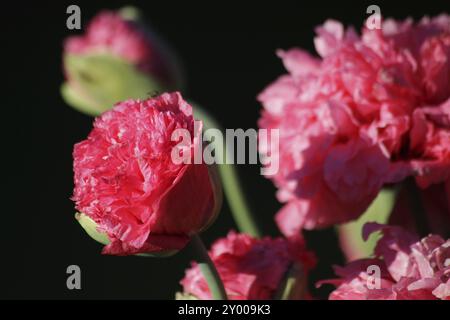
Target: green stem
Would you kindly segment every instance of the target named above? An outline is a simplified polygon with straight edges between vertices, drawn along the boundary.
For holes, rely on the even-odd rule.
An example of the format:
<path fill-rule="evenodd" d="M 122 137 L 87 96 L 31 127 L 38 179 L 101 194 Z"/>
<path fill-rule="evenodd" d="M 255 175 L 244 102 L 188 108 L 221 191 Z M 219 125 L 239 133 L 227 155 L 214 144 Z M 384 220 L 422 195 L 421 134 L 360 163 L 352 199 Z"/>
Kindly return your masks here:
<path fill-rule="evenodd" d="M 262 237 L 262 232 L 255 219 L 245 198 L 238 176 L 237 171 L 235 166 L 227 163 L 232 163 L 228 158 L 228 154 L 225 147 L 221 148 L 216 144 L 217 148 L 215 148 L 216 156 L 217 159 L 224 159 L 224 164 L 218 164 L 219 174 L 220 174 L 225 194 L 235 221 L 239 230 L 258 238 Z M 203 121 L 205 131 L 212 128 L 220 130 L 224 135 L 224 132 L 214 118 L 209 115 L 202 109 L 198 105 L 194 105 L 196 116 Z M 214 141 L 210 143 L 216 143 Z"/>
<path fill-rule="evenodd" d="M 426 211 L 422 201 L 421 193 L 420 193 L 415 181 L 414 178 L 408 178 L 404 183 L 406 189 L 408 193 L 409 203 L 412 216 L 415 222 L 416 230 L 419 236 L 424 237 L 428 235 L 430 229 L 429 228 Z"/>
<path fill-rule="evenodd" d="M 274 297 L 275 300 L 304 300 L 306 295 L 306 287 L 307 281 L 306 276 L 304 270 L 302 266 L 294 262 L 289 268 L 286 273 L 277 290 Z"/>
<path fill-rule="evenodd" d="M 192 237 L 192 242 L 193 246 L 196 251 L 198 258 L 198 265 L 207 283 L 213 299 L 216 300 L 227 300 L 227 295 L 224 286 L 216 269 L 212 261 L 209 256 L 207 251 L 201 239 L 197 234 Z"/>

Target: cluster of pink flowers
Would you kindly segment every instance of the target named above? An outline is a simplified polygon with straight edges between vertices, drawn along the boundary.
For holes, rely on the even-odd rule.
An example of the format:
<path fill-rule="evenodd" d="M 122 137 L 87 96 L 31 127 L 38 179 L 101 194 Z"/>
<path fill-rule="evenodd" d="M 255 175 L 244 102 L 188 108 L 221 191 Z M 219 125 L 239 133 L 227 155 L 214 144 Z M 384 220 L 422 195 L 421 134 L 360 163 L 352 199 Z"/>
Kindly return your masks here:
<path fill-rule="evenodd" d="M 383 234 L 375 250 L 375 258 L 354 261 L 344 267 L 336 267 L 336 273 L 341 279 L 323 282 L 336 284 L 337 288 L 331 294 L 329 299 L 336 300 L 424 300 L 437 299 L 450 300 L 450 240 L 446 241 L 439 236 L 430 235 L 420 240 L 413 234 L 409 233 L 398 227 L 386 226 L 373 223 L 365 225 L 364 236 L 367 237 L 373 232 L 380 230 Z M 371 287 L 377 283 L 368 284 L 375 276 L 366 272 L 370 266 L 377 266 L 380 271 L 379 287 Z"/>
<path fill-rule="evenodd" d="M 410 19 L 402 23 L 386 19 L 380 29 L 363 29 L 361 37 L 352 29 L 345 30 L 339 22 L 329 21 L 317 28 L 317 35 L 314 41 L 319 59 L 300 49 L 278 52 L 289 74 L 283 75 L 258 96 L 264 107 L 259 123 L 261 128 L 280 128 L 280 147 L 279 154 L 281 169 L 272 179 L 278 188 L 278 199 L 286 204 L 275 217 L 280 228 L 287 235 L 297 234 L 301 229 L 313 229 L 353 220 L 363 213 L 384 185 L 399 182 L 412 175 L 420 188 L 425 189 L 433 185 L 441 185 L 440 192 L 450 193 L 450 16 L 442 15 L 431 19 L 425 18 L 415 25 Z"/>
<path fill-rule="evenodd" d="M 307 272 L 314 266 L 315 258 L 311 252 L 307 251 L 302 239 L 269 238 L 255 239 L 246 234 L 238 234 L 232 231 L 226 237 L 218 240 L 213 244 L 209 253 L 217 269 L 224 284 L 229 299 L 236 300 L 250 300 L 273 299 L 289 268 L 297 263 L 302 270 L 298 275 L 298 280 L 295 291 L 291 293 L 291 297 L 305 297 L 307 286 Z M 186 271 L 186 276 L 181 282 L 185 293 L 199 299 L 206 300 L 211 299 L 211 294 L 199 268 L 195 261 L 191 268 Z"/>
<path fill-rule="evenodd" d="M 383 186 L 399 183 L 408 178 L 420 189 L 425 208 L 436 218 L 430 226 L 443 233 L 450 224 L 450 16 L 443 15 L 433 18 L 424 18 L 420 22 L 385 20 L 380 29 L 363 29 L 361 35 L 331 19 L 318 28 L 314 42 L 319 58 L 299 49 L 277 52 L 288 71 L 258 96 L 264 107 L 259 124 L 261 128 L 280 130 L 279 154 L 280 171 L 271 177 L 278 189 L 277 197 L 284 205 L 275 218 L 283 236 L 258 238 L 232 231 L 212 245 L 209 255 L 217 271 L 204 274 L 199 264 L 193 262 L 181 282 L 183 289 L 182 298 L 209 299 L 225 294 L 230 299 L 272 299 L 287 292 L 290 299 L 308 299 L 307 274 L 315 265 L 315 255 L 307 249 L 301 233 L 303 229 L 323 228 L 358 218 L 374 200 Z M 108 239 L 102 253 L 115 255 L 164 254 L 179 250 L 213 222 L 221 206 L 221 188 L 212 165 L 173 162 L 173 151 L 180 143 L 172 138 L 177 129 L 188 130 L 191 138 L 185 146 L 192 156 L 202 147 L 201 126 L 195 126 L 192 107 L 176 92 L 141 100 L 128 100 L 120 102 L 97 118 L 88 138 L 74 146 L 74 199 L 79 215 L 88 216 L 91 229 L 82 224 L 91 236 L 101 233 Z M 369 223 L 364 226 L 364 238 L 380 230 L 382 234 L 372 258 L 352 261 L 346 267 L 336 267 L 337 279 L 318 282 L 336 285 L 329 299 L 450 299 L 450 240 L 431 234 L 421 239 L 399 227 Z M 148 36 L 135 22 L 126 20 L 117 13 L 105 11 L 93 19 L 84 35 L 71 37 L 65 42 L 65 53 L 79 55 L 104 54 L 113 55 L 152 75 L 166 69 Z M 390 219 L 405 222 L 411 208 L 405 205 L 407 196 L 402 189 Z M 378 288 L 367 285 L 374 276 L 367 268 L 376 266 L 379 270 Z M 214 273 L 223 287 L 210 285 Z M 260 146 L 262 152 L 276 152 L 262 142 Z M 287 285 L 288 275 L 296 279 L 293 288 Z M 224 171 L 227 179 L 234 179 L 233 172 Z"/>

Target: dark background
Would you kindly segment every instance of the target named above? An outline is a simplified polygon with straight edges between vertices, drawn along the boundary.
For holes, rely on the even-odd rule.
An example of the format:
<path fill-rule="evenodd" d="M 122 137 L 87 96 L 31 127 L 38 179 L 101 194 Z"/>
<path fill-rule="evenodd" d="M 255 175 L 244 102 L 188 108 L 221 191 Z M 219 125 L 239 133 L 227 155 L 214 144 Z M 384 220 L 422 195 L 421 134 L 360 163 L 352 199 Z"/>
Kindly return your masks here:
<path fill-rule="evenodd" d="M 2 4 L 2 78 L 2 157 L 4 161 L 3 198 L 0 224 L 2 251 L 0 257 L 0 298 L 53 299 L 171 299 L 180 287 L 178 283 L 191 259 L 189 247 L 170 259 L 100 256 L 101 246 L 89 238 L 74 220 L 74 206 L 70 198 L 72 190 L 72 146 L 85 138 L 91 129 L 92 118 L 79 113 L 65 104 L 58 91 L 63 80 L 61 57 L 62 39 L 77 32 L 66 29 L 66 9 L 69 4 L 77 4 L 81 7 L 82 27 L 102 8 L 116 9 L 127 4 L 133 4 L 142 9 L 152 28 L 171 45 L 183 61 L 188 78 L 188 89 L 183 95 L 197 101 L 214 113 L 226 128 L 255 128 L 261 108 L 254 97 L 267 85 L 285 71 L 274 53 L 277 48 L 302 47 L 313 52 L 314 27 L 332 17 L 359 28 L 367 16 L 366 9 L 369 4 L 379 4 L 384 16 L 402 19 L 411 16 L 417 19 L 426 14 L 433 15 L 450 10 L 449 1 L 391 2 L 340 1 L 248 2 L 209 1 L 205 3 L 193 2 L 181 5 L 181 1 L 168 2 L 154 1 L 101 1 L 61 3 L 45 3 L 18 2 L 14 6 Z M 259 166 L 239 166 L 245 190 L 254 210 L 263 223 L 267 234 L 278 234 L 271 219 L 280 206 L 274 196 L 275 190 L 271 182 L 259 175 Z M 333 277 L 331 265 L 343 263 L 332 229 L 306 233 L 310 248 L 319 255 L 319 265 L 310 278 L 312 293 L 319 298 L 326 298 L 331 287 L 315 289 L 313 283 L 319 279 Z M 208 244 L 234 226 L 226 203 L 219 218 L 203 237 Z M 82 272 L 82 290 L 69 291 L 66 287 L 66 267 L 72 264 L 80 265 Z"/>

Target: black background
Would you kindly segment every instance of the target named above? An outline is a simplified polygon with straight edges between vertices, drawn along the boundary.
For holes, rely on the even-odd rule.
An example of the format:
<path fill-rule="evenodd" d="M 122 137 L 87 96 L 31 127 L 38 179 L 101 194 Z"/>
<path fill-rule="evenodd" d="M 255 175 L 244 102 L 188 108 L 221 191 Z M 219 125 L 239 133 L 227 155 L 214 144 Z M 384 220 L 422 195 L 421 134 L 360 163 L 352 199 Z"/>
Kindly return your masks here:
<path fill-rule="evenodd" d="M 117 299 L 171 299 L 180 288 L 178 283 L 191 259 L 189 247 L 172 258 L 156 259 L 133 257 L 113 257 L 100 255 L 101 246 L 88 237 L 73 218 L 74 206 L 70 198 L 72 190 L 72 145 L 85 138 L 91 129 L 92 118 L 79 113 L 65 104 L 58 91 L 63 80 L 61 57 L 62 39 L 77 32 L 66 29 L 66 9 L 69 4 L 77 4 L 81 7 L 82 27 L 102 8 L 116 9 L 131 3 L 142 9 L 153 30 L 166 40 L 182 59 L 188 78 L 188 90 L 182 94 L 205 106 L 228 128 L 255 128 L 260 109 L 255 97 L 267 85 L 285 71 L 274 52 L 278 48 L 302 47 L 313 53 L 314 27 L 333 17 L 359 29 L 367 15 L 365 10 L 369 4 L 379 4 L 384 16 L 403 19 L 409 16 L 417 18 L 450 10 L 449 1 L 422 1 L 418 2 L 396 1 L 385 2 L 345 1 L 245 2 L 212 1 L 201 3 L 162 2 L 153 0 L 140 3 L 132 1 L 100 1 L 63 3 L 59 2 L 2 4 L 2 73 L 2 160 L 7 161 L 3 166 L 3 208 L 0 221 L 2 251 L 0 257 L 1 269 L 0 298 L 55 299 Z M 254 210 L 263 223 L 267 234 L 278 234 L 271 219 L 280 206 L 274 196 L 275 190 L 271 182 L 259 175 L 259 166 L 239 166 L 245 189 Z M 315 289 L 313 283 L 319 279 L 332 277 L 331 265 L 343 263 L 332 229 L 306 233 L 310 246 L 319 255 L 319 265 L 310 278 L 312 293 L 319 298 L 326 298 L 330 288 Z M 219 219 L 203 236 L 208 244 L 234 226 L 226 203 Z M 66 268 L 73 263 L 82 268 L 82 290 L 69 291 L 66 287 Z"/>

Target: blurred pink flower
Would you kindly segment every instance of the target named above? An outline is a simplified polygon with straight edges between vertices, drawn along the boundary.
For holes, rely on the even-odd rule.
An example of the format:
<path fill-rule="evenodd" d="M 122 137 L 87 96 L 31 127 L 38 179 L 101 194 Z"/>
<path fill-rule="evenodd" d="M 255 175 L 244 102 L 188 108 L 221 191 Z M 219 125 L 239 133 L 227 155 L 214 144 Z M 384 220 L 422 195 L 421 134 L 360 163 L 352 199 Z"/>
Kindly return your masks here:
<path fill-rule="evenodd" d="M 99 13 L 89 22 L 83 35 L 69 36 L 64 43 L 64 54 L 82 55 L 97 54 L 102 54 L 111 55 L 124 60 L 135 66 L 140 70 L 162 80 L 167 85 L 173 85 L 174 81 L 171 68 L 167 59 L 168 58 L 163 52 L 161 45 L 153 35 L 136 21 L 125 19 L 119 12 L 104 10 Z"/>
<path fill-rule="evenodd" d="M 446 241 L 439 236 L 430 235 L 420 240 L 410 233 L 398 227 L 391 227 L 369 222 L 364 228 L 364 237 L 366 238 L 375 231 L 382 231 L 382 237 L 378 242 L 375 252 L 375 258 L 358 260 L 350 263 L 344 267 L 336 267 L 335 270 L 340 279 L 320 282 L 324 283 L 332 283 L 338 287 L 332 292 L 329 298 L 333 300 L 396 300 L 437 299 L 450 300 L 450 239 Z M 369 266 L 378 266 L 381 270 L 379 288 L 368 287 L 368 282 L 372 282 L 374 275 L 367 272 Z"/>
<path fill-rule="evenodd" d="M 141 253 L 163 253 L 181 249 L 190 239 L 191 235 L 200 231 L 209 225 L 216 216 L 220 207 L 221 191 L 205 163 L 199 164 L 175 163 L 172 159 L 172 149 L 180 142 L 171 140 L 174 130 L 182 128 L 190 131 L 192 142 L 185 147 L 192 149 L 192 158 L 196 147 L 201 147 L 201 126 L 195 126 L 191 106 L 185 102 L 179 93 L 166 93 L 160 96 L 143 101 L 131 100 L 119 103 L 96 119 L 92 130 L 87 139 L 74 145 L 74 179 L 75 185 L 73 197 L 77 209 L 95 222 L 99 231 L 107 234 L 110 242 L 103 248 L 103 254 L 126 255 Z"/>
<path fill-rule="evenodd" d="M 280 145 L 279 149 L 280 171 L 271 177 L 278 189 L 277 198 L 285 204 L 276 217 L 277 222 L 284 235 L 297 234 L 302 228 L 311 229 L 325 227 L 354 219 L 364 212 L 383 185 L 400 182 L 408 176 L 415 176 L 418 185 L 423 188 L 449 181 L 450 172 L 450 16 L 442 15 L 431 19 L 425 18 L 415 25 L 410 19 L 402 23 L 386 19 L 381 30 L 363 29 L 361 37 L 351 28 L 347 30 L 337 21 L 329 21 L 316 29 L 315 47 L 321 58 L 314 57 L 299 48 L 278 52 L 288 72 L 265 89 L 258 97 L 264 108 L 259 124 L 261 128 L 280 128 Z M 263 151 L 271 146 L 261 145 Z"/>
<path fill-rule="evenodd" d="M 306 291 L 306 273 L 315 263 L 315 256 L 306 250 L 302 239 L 298 238 L 288 240 L 284 238 L 270 238 L 256 239 L 245 234 L 241 234 L 231 231 L 226 237 L 218 240 L 213 244 L 209 253 L 211 258 L 215 265 L 224 284 L 229 299 L 236 300 L 272 299 L 289 268 L 295 263 L 299 263 L 300 269 L 297 281 L 303 282 L 296 285 L 296 290 Z M 206 300 L 212 299 L 206 282 L 197 264 L 193 262 L 191 268 L 186 271 L 185 277 L 181 281 L 185 293 L 199 299 Z M 304 295 L 304 292 L 296 292 L 293 294 Z"/>

